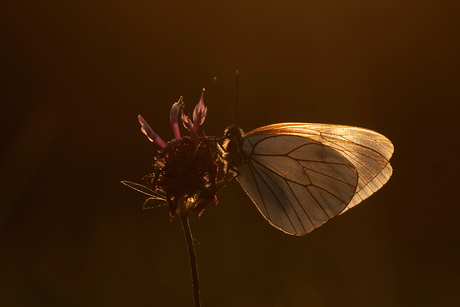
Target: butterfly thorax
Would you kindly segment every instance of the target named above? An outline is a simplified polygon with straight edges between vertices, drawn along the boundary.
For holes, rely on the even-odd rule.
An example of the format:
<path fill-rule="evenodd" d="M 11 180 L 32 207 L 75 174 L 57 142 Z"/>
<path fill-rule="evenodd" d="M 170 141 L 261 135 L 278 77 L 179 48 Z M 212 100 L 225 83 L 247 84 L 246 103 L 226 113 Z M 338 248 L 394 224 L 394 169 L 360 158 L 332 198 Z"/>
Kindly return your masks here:
<path fill-rule="evenodd" d="M 224 141 L 221 150 L 221 159 L 224 164 L 224 171 L 226 175 L 233 168 L 243 163 L 245 159 L 245 155 L 243 151 L 244 133 L 240 127 L 236 125 L 232 125 L 227 128 L 224 133 Z"/>

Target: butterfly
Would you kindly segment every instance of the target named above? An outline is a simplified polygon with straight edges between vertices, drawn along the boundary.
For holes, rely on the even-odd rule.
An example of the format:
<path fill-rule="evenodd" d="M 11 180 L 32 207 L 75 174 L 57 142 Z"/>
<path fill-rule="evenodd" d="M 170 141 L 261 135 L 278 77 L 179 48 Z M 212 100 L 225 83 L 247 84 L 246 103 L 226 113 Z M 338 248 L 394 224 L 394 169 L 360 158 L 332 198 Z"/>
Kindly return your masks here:
<path fill-rule="evenodd" d="M 381 188 L 389 179 L 393 172 L 389 161 L 395 148 L 388 138 L 372 130 L 350 126 L 306 123 L 280 123 L 260 127 L 245 134 L 236 124 L 226 128 L 223 143 L 218 147 L 220 157 L 224 164 L 224 171 L 227 177 L 233 176 L 240 184 L 264 217 L 272 226 L 290 235 L 302 236 L 321 226 L 332 218 L 355 206 Z"/>

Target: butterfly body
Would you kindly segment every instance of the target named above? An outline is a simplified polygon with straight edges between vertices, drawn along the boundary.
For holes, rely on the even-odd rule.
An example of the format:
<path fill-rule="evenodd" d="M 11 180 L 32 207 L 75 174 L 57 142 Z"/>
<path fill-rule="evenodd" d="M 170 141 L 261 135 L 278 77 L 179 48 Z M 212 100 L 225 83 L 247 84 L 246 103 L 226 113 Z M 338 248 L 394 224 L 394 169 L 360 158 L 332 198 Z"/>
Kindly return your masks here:
<path fill-rule="evenodd" d="M 224 170 L 228 176 L 231 171 L 264 217 L 275 227 L 290 235 L 305 235 L 339 214 L 356 205 L 376 191 L 387 182 L 393 171 L 388 161 L 393 153 L 393 146 L 387 138 L 380 134 L 371 130 L 349 126 L 318 124 L 292 123 L 281 123 L 258 128 L 246 134 L 236 125 L 227 128 L 221 150 L 221 156 L 225 166 Z"/>

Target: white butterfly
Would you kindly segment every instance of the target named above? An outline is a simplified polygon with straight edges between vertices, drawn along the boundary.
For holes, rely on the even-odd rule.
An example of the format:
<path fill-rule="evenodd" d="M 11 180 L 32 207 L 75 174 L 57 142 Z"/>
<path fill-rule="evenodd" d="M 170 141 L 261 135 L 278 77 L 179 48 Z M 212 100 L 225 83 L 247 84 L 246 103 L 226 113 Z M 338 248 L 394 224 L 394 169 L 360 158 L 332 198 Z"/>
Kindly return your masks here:
<path fill-rule="evenodd" d="M 305 235 L 334 217 L 355 206 L 381 188 L 389 179 L 392 174 L 392 168 L 389 162 L 394 150 L 392 143 L 384 136 L 371 130 L 349 126 L 320 124 L 292 123 L 280 123 L 266 126 L 253 130 L 246 134 L 236 125 L 227 128 L 220 151 L 227 175 L 231 172 L 235 173 L 237 180 L 269 223 L 285 233 L 298 236 Z"/>

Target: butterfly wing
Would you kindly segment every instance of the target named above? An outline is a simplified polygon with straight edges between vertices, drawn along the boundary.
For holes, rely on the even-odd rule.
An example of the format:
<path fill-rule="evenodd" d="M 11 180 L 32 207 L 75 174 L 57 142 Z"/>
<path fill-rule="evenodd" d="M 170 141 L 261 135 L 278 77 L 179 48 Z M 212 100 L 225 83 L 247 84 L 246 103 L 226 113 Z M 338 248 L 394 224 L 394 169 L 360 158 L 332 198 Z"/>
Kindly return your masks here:
<path fill-rule="evenodd" d="M 350 203 L 348 204 L 347 209 L 351 208 L 358 204 L 381 188 L 389 179 L 393 172 L 389 161 L 394 151 L 393 145 L 389 139 L 382 135 L 372 130 L 350 126 L 322 124 L 288 123 L 281 123 L 262 127 L 254 130 L 247 134 L 247 136 L 261 134 L 281 134 L 300 135 L 317 141 L 343 154 L 357 169 L 359 176 L 358 186 L 355 195 Z"/>
<path fill-rule="evenodd" d="M 285 123 L 261 127 L 246 134 L 244 138 L 243 151 L 246 155 L 246 162 L 235 167 L 239 174 L 237 179 L 265 218 L 275 227 L 289 234 L 296 235 L 304 235 L 323 224 L 333 217 L 356 205 L 379 189 L 391 177 L 392 169 L 388 161 L 393 153 L 393 146 L 387 138 L 371 130 L 347 126 L 297 123 Z"/>

